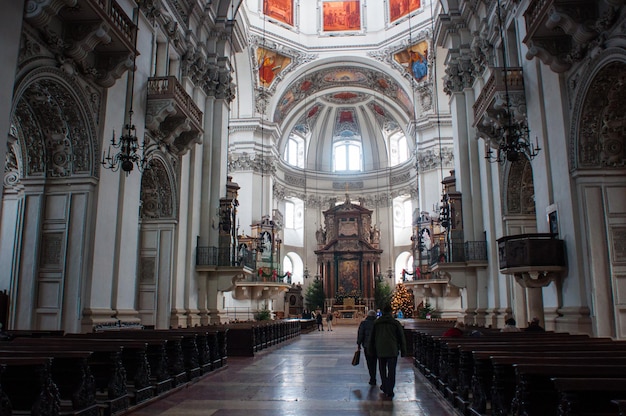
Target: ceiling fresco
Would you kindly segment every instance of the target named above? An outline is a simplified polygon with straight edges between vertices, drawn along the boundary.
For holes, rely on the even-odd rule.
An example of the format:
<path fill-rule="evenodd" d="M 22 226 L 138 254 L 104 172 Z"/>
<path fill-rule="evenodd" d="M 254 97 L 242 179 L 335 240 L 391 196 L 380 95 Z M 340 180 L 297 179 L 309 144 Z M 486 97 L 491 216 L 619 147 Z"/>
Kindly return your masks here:
<path fill-rule="evenodd" d="M 278 123 L 282 122 L 299 101 L 308 99 L 312 96 L 328 89 L 341 89 L 341 91 L 325 95 L 323 99 L 331 103 L 339 104 L 356 103 L 367 101 L 371 95 L 358 91 L 364 88 L 383 95 L 383 99 L 388 99 L 397 103 L 408 116 L 412 116 L 413 108 L 408 94 L 389 76 L 379 71 L 367 68 L 345 66 L 347 67 L 323 69 L 306 75 L 291 83 L 279 99 L 274 113 L 273 120 Z"/>

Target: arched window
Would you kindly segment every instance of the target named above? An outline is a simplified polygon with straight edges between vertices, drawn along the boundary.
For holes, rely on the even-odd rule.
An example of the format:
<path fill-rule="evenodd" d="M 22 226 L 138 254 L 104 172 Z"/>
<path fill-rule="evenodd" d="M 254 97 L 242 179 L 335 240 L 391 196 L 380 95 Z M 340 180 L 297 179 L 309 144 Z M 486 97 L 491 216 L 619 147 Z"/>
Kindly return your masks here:
<path fill-rule="evenodd" d="M 305 148 L 305 140 L 301 136 L 292 133 L 288 139 L 287 144 L 285 148 L 284 159 L 289 165 L 301 168 L 304 168 Z"/>
<path fill-rule="evenodd" d="M 391 167 L 402 163 L 409 159 L 409 151 L 408 142 L 407 138 L 402 131 L 399 131 L 390 136 L 389 140 L 390 150 L 390 161 Z"/>
<path fill-rule="evenodd" d="M 412 274 L 414 273 L 414 264 L 413 256 L 409 251 L 400 253 L 396 259 L 395 264 L 395 283 L 403 283 L 402 271 L 405 270 Z M 406 274 L 405 278 L 410 281 L 416 279 L 414 275 L 410 275 Z"/>
<path fill-rule="evenodd" d="M 335 142 L 333 151 L 334 159 L 334 172 L 357 172 L 362 170 L 362 160 L 361 143 L 357 141 L 345 141 Z"/>
<path fill-rule="evenodd" d="M 394 227 L 399 228 L 404 228 L 412 226 L 412 202 L 410 196 L 400 196 L 394 199 Z"/>
<path fill-rule="evenodd" d="M 303 262 L 301 258 L 297 253 L 293 252 L 288 252 L 283 259 L 282 266 L 283 264 L 282 272 L 284 273 L 291 272 L 291 280 L 292 284 L 304 284 L 304 267 Z"/>

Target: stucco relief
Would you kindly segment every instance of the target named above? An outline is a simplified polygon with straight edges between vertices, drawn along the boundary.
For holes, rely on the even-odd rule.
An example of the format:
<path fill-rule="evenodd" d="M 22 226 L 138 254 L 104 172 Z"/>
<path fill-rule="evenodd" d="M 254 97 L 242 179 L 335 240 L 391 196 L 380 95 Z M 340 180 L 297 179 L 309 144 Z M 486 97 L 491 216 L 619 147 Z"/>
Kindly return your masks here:
<path fill-rule="evenodd" d="M 246 153 L 240 154 L 229 154 L 228 167 L 228 172 L 247 171 L 253 171 L 257 173 L 269 174 L 274 175 L 276 172 L 276 168 L 273 157 L 265 157 L 253 155 L 252 156 Z"/>
<path fill-rule="evenodd" d="M 486 34 L 476 34 L 473 39 L 470 48 L 470 57 L 473 67 L 473 73 L 478 75 L 483 73 L 493 60 L 493 51 L 494 53 L 493 45 L 485 38 Z"/>
<path fill-rule="evenodd" d="M 443 79 L 444 85 L 444 91 L 447 95 L 451 95 L 454 93 L 459 93 L 467 88 L 471 88 L 475 80 L 474 65 L 468 57 L 456 60 L 456 62 L 450 62 L 446 68 L 445 72 L 446 74 Z"/>
<path fill-rule="evenodd" d="M 441 153 L 430 150 L 423 151 L 421 152 L 417 152 L 417 168 L 419 172 L 422 172 L 431 170 L 436 169 L 443 165 L 444 167 L 448 166 L 454 166 L 454 160 L 453 149 L 446 147 L 441 148 Z"/>
<path fill-rule="evenodd" d="M 165 167 L 160 159 L 154 157 L 151 161 L 151 169 L 145 170 L 142 176 L 141 193 L 141 202 L 142 200 L 140 215 L 142 219 L 151 219 L 172 218 L 175 216 L 174 209 L 174 196 L 173 188 Z"/>
<path fill-rule="evenodd" d="M 58 80 L 47 78 L 39 78 L 26 87 L 19 99 L 14 116 L 18 139 L 20 143 L 22 155 L 25 155 L 25 175 L 30 176 L 63 177 L 74 175 L 95 175 L 96 163 L 94 163 L 94 156 L 97 144 L 91 141 L 93 127 L 86 121 L 81 109 L 89 108 L 83 101 L 77 103 L 76 97 L 72 95 L 65 85 L 60 84 Z"/>
<path fill-rule="evenodd" d="M 508 169 L 507 186 L 505 192 L 505 214 L 535 215 L 534 189 L 534 185 L 532 173 L 532 167 L 530 162 L 524 158 L 518 162 L 508 164 Z"/>
<path fill-rule="evenodd" d="M 591 168 L 599 169 L 608 168 L 622 168 L 626 163 L 626 64 L 622 62 L 613 62 L 604 67 L 596 76 L 589 86 L 587 95 L 582 106 L 583 110 L 580 119 L 578 134 L 578 144 L 576 148 L 576 159 L 572 161 L 572 169 Z"/>

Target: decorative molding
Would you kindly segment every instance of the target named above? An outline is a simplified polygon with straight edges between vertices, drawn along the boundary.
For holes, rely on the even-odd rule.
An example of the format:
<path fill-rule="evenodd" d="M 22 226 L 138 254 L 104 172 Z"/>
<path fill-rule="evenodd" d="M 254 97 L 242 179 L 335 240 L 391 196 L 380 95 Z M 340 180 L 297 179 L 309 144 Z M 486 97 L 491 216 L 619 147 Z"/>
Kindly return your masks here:
<path fill-rule="evenodd" d="M 432 150 L 420 151 L 417 152 L 417 166 L 418 172 L 424 172 L 443 167 L 447 167 L 454 166 L 454 158 L 453 149 L 448 147 L 441 147 L 441 153 Z"/>
<path fill-rule="evenodd" d="M 229 154 L 228 165 L 228 171 L 229 173 L 241 171 L 252 171 L 256 173 L 275 175 L 276 169 L 274 158 L 272 156 L 266 157 L 258 155 L 250 155 L 246 153 L 241 154 Z"/>

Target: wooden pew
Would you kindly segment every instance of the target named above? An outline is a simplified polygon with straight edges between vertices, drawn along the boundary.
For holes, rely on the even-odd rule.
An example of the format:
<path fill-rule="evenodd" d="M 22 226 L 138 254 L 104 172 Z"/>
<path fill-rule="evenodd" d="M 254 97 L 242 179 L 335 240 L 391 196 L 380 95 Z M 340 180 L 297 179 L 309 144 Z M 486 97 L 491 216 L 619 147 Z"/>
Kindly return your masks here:
<path fill-rule="evenodd" d="M 23 358 L 44 358 L 52 360 L 50 370 L 51 377 L 58 389 L 60 400 L 60 410 L 64 415 L 83 416 L 98 416 L 99 410 L 96 401 L 96 391 L 95 380 L 91 372 L 88 362 L 92 352 L 88 351 L 52 351 L 46 348 L 42 348 L 38 350 L 34 349 L 27 350 L 11 349 L 0 349 L 0 359 Z M 13 380 L 6 380 L 8 384 Z"/>
<path fill-rule="evenodd" d="M 0 386 L 0 415 L 10 415 L 16 412 L 33 416 L 59 416 L 61 401 L 58 389 L 51 377 L 52 358 L 46 357 L 0 357 L 0 367 L 2 371 Z"/>
<path fill-rule="evenodd" d="M 475 357 L 482 350 L 497 351 L 502 350 L 513 356 L 520 351 L 524 354 L 533 352 L 549 354 L 550 351 L 582 351 L 607 350 L 616 357 L 620 357 L 626 349 L 625 344 L 607 339 L 591 338 L 587 336 L 553 333 L 500 333 L 486 332 L 483 337 L 441 338 L 442 328 L 434 327 L 414 329 L 415 364 L 463 413 L 486 414 L 488 408 L 491 404 L 493 372 L 493 367 L 487 356 L 474 361 Z M 495 403 L 496 411 L 499 405 Z"/>
<path fill-rule="evenodd" d="M 551 379 L 559 395 L 559 400 L 558 411 L 560 416 L 612 416 L 616 415 L 616 409 L 619 408 L 620 416 L 624 414 L 624 404 L 626 404 L 626 378 L 582 378 L 556 377 Z"/>
<path fill-rule="evenodd" d="M 154 362 L 154 358 L 159 361 L 155 362 L 162 373 L 164 364 L 166 367 L 167 375 L 164 380 L 164 376 L 160 374 L 159 378 L 164 381 L 170 381 L 166 383 L 169 388 L 184 384 L 188 381 L 187 371 L 185 369 L 185 362 L 182 344 L 184 335 L 171 332 L 156 332 L 153 330 L 134 330 L 114 331 L 110 330 L 106 331 L 87 334 L 68 335 L 71 337 L 81 337 L 93 340 L 117 340 L 118 344 L 122 341 L 127 342 L 142 342 L 157 349 L 152 351 L 155 355 L 150 363 Z M 163 361 L 162 351 L 157 348 L 165 346 L 165 351 L 166 359 Z"/>
<path fill-rule="evenodd" d="M 626 373 L 626 365 L 549 365 L 521 364 L 515 366 L 520 378 L 519 385 L 534 381 L 535 385 L 524 385 L 522 391 L 518 393 L 511 405 L 511 411 L 515 414 L 558 414 L 562 416 L 571 414 L 580 415 L 585 408 L 585 413 L 596 415 L 605 414 L 616 414 L 616 410 L 610 401 L 615 398 L 626 398 L 625 394 L 624 383 L 620 383 Z M 573 378 L 579 378 L 585 381 L 586 387 L 582 382 L 570 384 L 564 381 L 560 384 L 555 383 L 554 379 L 566 380 Z M 495 414 L 502 414 L 506 409 L 498 408 Z M 528 413 L 514 413 L 516 412 L 530 412 Z M 614 384 L 608 381 L 612 379 Z"/>
<path fill-rule="evenodd" d="M 494 366 L 493 386 L 491 394 L 491 405 L 492 413 L 501 414 L 507 414 L 511 411 L 515 414 L 533 414 L 550 408 L 556 415 L 558 402 L 557 393 L 550 379 L 553 376 L 568 376 L 609 377 L 620 377 L 626 374 L 626 356 L 619 358 L 613 357 L 609 358 L 595 357 L 557 358 L 525 357 L 525 361 L 519 357 L 494 357 L 492 361 Z"/>
<path fill-rule="evenodd" d="M 118 344 L 91 340 L 81 340 L 62 337 L 30 338 L 23 338 L 19 337 L 3 345 L 6 349 L 10 345 L 23 350 L 44 349 L 50 351 L 59 351 L 82 350 L 91 351 L 92 354 L 89 359 L 89 366 L 95 380 L 96 388 L 96 400 L 104 409 L 105 415 L 112 415 L 128 408 L 130 404 L 130 399 L 127 386 L 126 371 L 123 365 L 122 358 L 123 347 Z"/>

